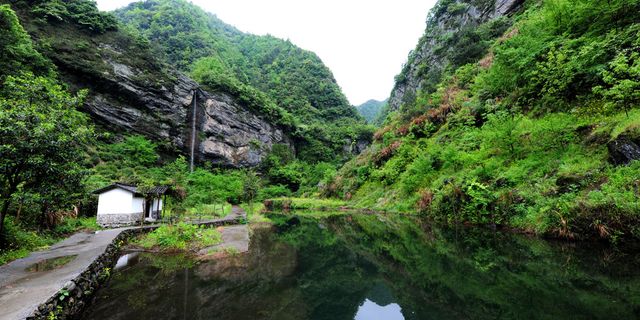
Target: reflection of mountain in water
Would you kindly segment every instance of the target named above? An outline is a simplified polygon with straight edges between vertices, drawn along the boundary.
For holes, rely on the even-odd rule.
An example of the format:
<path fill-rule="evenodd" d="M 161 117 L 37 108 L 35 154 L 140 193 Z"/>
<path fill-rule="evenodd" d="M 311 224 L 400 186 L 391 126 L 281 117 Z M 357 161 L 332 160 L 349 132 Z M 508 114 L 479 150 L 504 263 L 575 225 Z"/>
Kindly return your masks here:
<path fill-rule="evenodd" d="M 368 299 L 364 299 L 366 300 L 360 306 L 354 320 L 403 320 L 405 319 L 402 313 L 401 307 L 395 303 L 389 304 L 385 306 L 381 306 L 375 303 Z"/>
<path fill-rule="evenodd" d="M 395 303 L 395 299 L 389 288 L 383 282 L 376 282 L 367 294 L 367 298 L 361 303 L 354 318 L 356 320 L 403 320 L 405 319 L 402 313 L 402 309 L 399 304 Z"/>

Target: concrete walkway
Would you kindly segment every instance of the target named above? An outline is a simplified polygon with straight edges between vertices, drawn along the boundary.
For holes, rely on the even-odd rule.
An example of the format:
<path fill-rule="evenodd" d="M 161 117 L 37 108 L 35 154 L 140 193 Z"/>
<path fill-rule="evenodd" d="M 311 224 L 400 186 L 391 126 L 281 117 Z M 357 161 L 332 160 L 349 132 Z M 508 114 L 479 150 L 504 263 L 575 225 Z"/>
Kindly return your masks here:
<path fill-rule="evenodd" d="M 97 257 L 101 255 L 117 235 L 126 228 L 99 231 L 94 233 L 83 232 L 78 233 L 52 246 L 48 250 L 31 253 L 28 257 L 14 261 L 0 267 L 0 319 L 5 320 L 23 319 L 31 315 L 34 310 L 61 289 L 65 283 L 75 278 L 87 268 Z M 46 259 L 69 256 L 78 255 L 75 259 L 56 269 L 41 272 L 27 271 L 29 267 Z"/>
<path fill-rule="evenodd" d="M 75 278 L 88 268 L 90 264 L 104 252 L 109 244 L 124 230 L 130 228 L 120 228 L 91 232 L 83 232 L 75 234 L 43 251 L 33 252 L 28 257 L 16 260 L 0 267 L 0 320 L 10 320 L 23 319 L 31 315 L 34 310 L 61 289 L 69 281 Z M 73 260 L 53 270 L 39 271 L 28 271 L 27 269 L 45 260 L 76 255 Z M 240 217 L 246 218 L 246 213 L 240 207 L 234 206 L 231 213 L 224 218 L 192 223 L 218 225 L 228 223 Z"/>

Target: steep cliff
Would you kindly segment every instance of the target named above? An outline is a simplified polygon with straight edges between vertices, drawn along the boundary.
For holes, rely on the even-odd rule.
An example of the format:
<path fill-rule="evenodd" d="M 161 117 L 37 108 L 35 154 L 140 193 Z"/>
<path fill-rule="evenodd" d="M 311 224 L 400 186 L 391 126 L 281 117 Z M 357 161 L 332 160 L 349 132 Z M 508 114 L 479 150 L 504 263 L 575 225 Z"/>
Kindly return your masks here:
<path fill-rule="evenodd" d="M 411 103 L 415 100 L 417 92 L 421 90 L 429 92 L 434 90 L 436 85 L 440 82 L 443 73 L 446 69 L 453 70 L 466 63 L 474 62 L 484 54 L 489 47 L 492 40 L 501 35 L 512 23 L 509 15 L 522 8 L 524 0 L 451 0 L 447 1 L 439 1 L 428 16 L 426 30 L 415 49 L 410 53 L 408 61 L 404 66 L 402 71 L 396 78 L 396 82 L 389 99 L 389 111 L 398 110 L 403 103 Z"/>
<path fill-rule="evenodd" d="M 92 22 L 101 17 L 94 4 L 86 1 L 71 1 L 61 13 L 51 8 L 51 1 L 0 1 L 0 3 L 9 3 L 18 14 L 22 23 L 35 41 L 37 49 L 54 63 L 62 79 L 74 89 L 89 89 L 89 96 L 83 108 L 91 117 L 93 121 L 109 131 L 117 133 L 141 134 L 164 145 L 164 149 L 186 154 L 190 154 L 192 137 L 196 142 L 196 160 L 227 167 L 257 166 L 275 143 L 292 146 L 289 137 L 276 125 L 274 119 L 267 119 L 230 93 L 222 92 L 210 93 L 199 89 L 197 103 L 193 103 L 194 92 L 199 88 L 199 84 L 155 58 L 151 51 L 148 41 L 118 27 L 115 21 L 106 28 L 96 28 L 97 23 L 89 24 L 83 18 L 91 13 Z M 93 5 L 93 10 L 83 8 L 82 17 L 71 11 L 71 4 Z M 196 109 L 195 127 L 197 132 L 192 134 L 194 105 Z"/>
<path fill-rule="evenodd" d="M 133 3 L 113 12 L 123 24 L 138 31 L 153 43 L 154 50 L 170 64 L 189 74 L 198 82 L 212 91 L 237 91 L 242 96 L 255 96 L 265 104 L 272 104 L 287 112 L 291 121 L 287 124 L 294 128 L 290 133 L 295 145 L 297 158 L 309 162 L 340 162 L 353 156 L 348 152 L 344 152 L 353 143 L 369 143 L 372 131 L 343 94 L 331 71 L 315 53 L 302 49 L 289 41 L 266 35 L 256 35 L 242 32 L 199 7 L 185 0 L 148 0 Z"/>

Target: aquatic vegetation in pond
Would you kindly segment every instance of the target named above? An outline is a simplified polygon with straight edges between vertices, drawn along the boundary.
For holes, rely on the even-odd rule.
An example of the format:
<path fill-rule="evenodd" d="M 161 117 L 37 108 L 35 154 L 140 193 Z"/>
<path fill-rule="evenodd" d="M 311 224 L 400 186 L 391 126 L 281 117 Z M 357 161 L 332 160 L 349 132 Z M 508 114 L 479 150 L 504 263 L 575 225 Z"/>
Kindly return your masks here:
<path fill-rule="evenodd" d="M 440 229 L 415 218 L 391 216 L 357 215 L 343 216 L 320 219 L 272 217 L 276 226 L 254 230 L 249 252 L 186 266 L 174 263 L 175 256 L 149 255 L 134 266 L 115 273 L 107 288 L 101 290 L 86 319 L 171 319 L 178 318 L 203 319 L 375 319 L 371 316 L 385 314 L 386 319 L 495 319 L 498 315 L 503 318 L 544 319 L 552 318 L 591 319 L 636 319 L 640 313 L 640 260 L 632 253 L 591 244 L 554 243 L 522 236 L 475 229 Z"/>
<path fill-rule="evenodd" d="M 26 268 L 26 271 L 31 272 L 37 272 L 48 271 L 60 268 L 73 260 L 78 256 L 76 255 L 70 255 L 68 256 L 64 256 L 53 258 L 42 260 Z"/>

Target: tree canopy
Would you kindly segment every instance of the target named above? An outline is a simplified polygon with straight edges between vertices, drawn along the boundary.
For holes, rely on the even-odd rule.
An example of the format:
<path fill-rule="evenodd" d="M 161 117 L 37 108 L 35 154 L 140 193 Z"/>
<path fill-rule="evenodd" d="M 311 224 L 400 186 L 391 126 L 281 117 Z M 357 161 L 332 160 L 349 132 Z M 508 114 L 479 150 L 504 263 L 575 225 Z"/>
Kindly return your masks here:
<path fill-rule="evenodd" d="M 20 76 L 8 76 L 0 93 L 0 179 L 2 208 L 0 219 L 0 235 L 3 228 L 3 222 L 13 197 L 17 192 L 37 194 L 43 214 L 67 205 L 83 193 L 81 182 L 84 172 L 81 161 L 84 150 L 83 144 L 90 138 L 92 130 L 86 123 L 86 117 L 75 109 L 82 103 L 86 91 L 74 96 L 70 94 L 54 80 L 26 73 Z"/>

